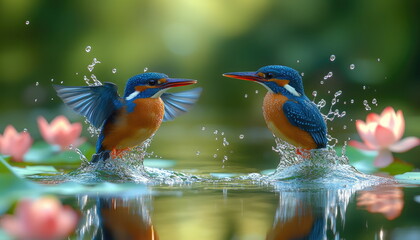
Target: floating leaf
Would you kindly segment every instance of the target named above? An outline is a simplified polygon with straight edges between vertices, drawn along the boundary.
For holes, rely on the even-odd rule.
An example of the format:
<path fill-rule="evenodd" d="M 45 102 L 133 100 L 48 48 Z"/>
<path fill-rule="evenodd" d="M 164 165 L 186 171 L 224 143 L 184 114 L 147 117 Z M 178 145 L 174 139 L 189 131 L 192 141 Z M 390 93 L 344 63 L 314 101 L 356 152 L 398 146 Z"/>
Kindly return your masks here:
<path fill-rule="evenodd" d="M 60 146 L 53 146 L 48 144 L 44 142 L 40 142 L 33 145 L 29 152 L 25 156 L 25 162 L 29 163 L 48 164 L 80 164 L 81 160 L 79 154 L 72 150 L 60 151 Z M 90 143 L 83 143 L 78 149 L 89 159 L 92 154 L 96 152 L 94 148 Z"/>
<path fill-rule="evenodd" d="M 401 174 L 412 171 L 414 169 L 414 165 L 411 164 L 401 160 L 397 158 L 394 158 L 394 162 L 393 162 L 389 165 L 387 167 L 383 168 L 380 169 L 381 172 L 385 172 L 390 174 L 393 175 Z"/>
<path fill-rule="evenodd" d="M 51 174 L 60 173 L 52 166 L 27 166 L 23 168 L 17 167 L 11 167 L 13 168 L 13 172 L 20 176 L 24 176 L 38 174 Z"/>
<path fill-rule="evenodd" d="M 398 175 L 395 176 L 395 179 L 402 183 L 413 184 L 420 184 L 420 172 L 406 172 L 406 173 Z"/>
<path fill-rule="evenodd" d="M 172 160 L 162 159 L 145 159 L 143 163 L 146 167 L 164 168 L 171 168 L 175 166 L 176 165 L 176 161 Z"/>

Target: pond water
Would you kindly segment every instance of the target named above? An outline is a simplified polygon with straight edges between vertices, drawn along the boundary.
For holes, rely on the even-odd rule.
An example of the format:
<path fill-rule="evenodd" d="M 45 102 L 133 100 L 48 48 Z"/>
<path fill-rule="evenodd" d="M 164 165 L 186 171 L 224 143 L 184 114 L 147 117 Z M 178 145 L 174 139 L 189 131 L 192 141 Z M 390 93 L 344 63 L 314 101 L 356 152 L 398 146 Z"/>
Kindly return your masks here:
<path fill-rule="evenodd" d="M 118 183 L 116 191 L 114 185 L 101 191 L 76 191 L 75 193 L 59 194 L 62 202 L 80 211 L 81 219 L 77 230 L 71 239 L 168 239 L 172 240 L 205 239 L 214 240 L 247 239 L 420 239 L 420 219 L 418 215 L 420 190 L 419 185 L 397 183 L 394 179 L 362 174 L 344 162 L 334 162 L 326 160 L 324 152 L 320 154 L 325 158 L 316 158 L 311 162 L 305 161 L 275 168 L 279 160 L 277 153 L 266 148 L 274 139 L 266 139 L 257 144 L 261 152 L 248 152 L 255 144 L 238 139 L 230 142 L 230 150 L 214 149 L 207 151 L 204 147 L 200 149 L 200 155 L 194 149 L 189 156 L 179 160 L 149 159 L 145 161 L 146 167 L 129 161 L 92 165 L 84 165 L 68 174 L 51 177 L 41 176 L 31 176 L 32 180 L 50 183 L 59 183 L 63 181 L 75 181 L 92 186 L 99 185 L 104 181 Z M 215 158 L 213 152 L 224 152 L 229 156 L 227 161 L 223 156 Z M 255 165 L 255 160 L 260 161 L 259 165 Z M 264 151 L 270 153 L 264 157 Z M 160 146 L 163 140 L 158 140 Z M 236 144 L 243 146 L 236 148 Z"/>

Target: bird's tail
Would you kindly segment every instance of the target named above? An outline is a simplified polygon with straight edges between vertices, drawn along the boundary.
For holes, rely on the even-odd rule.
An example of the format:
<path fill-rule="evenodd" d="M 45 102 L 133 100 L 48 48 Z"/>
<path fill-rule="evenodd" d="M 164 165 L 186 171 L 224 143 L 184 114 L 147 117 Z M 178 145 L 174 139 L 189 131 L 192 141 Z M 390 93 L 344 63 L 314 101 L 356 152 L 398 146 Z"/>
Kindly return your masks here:
<path fill-rule="evenodd" d="M 91 162 L 94 163 L 101 161 L 106 161 L 111 157 L 110 155 L 110 151 L 106 150 L 105 150 L 98 152 L 92 155 L 92 157 Z"/>

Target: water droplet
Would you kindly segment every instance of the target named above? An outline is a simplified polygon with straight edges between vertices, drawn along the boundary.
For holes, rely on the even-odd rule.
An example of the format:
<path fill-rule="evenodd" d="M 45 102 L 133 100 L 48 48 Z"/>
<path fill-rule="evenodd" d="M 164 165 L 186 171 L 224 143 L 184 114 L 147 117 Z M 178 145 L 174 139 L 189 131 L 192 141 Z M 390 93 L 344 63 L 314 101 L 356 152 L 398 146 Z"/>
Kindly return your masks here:
<path fill-rule="evenodd" d="M 332 77 L 333 76 L 333 72 L 329 72 L 327 75 L 328 77 Z"/>
<path fill-rule="evenodd" d="M 302 72 L 301 74 L 302 78 L 304 76 L 304 72 Z"/>
<path fill-rule="evenodd" d="M 317 95 L 317 91 L 313 91 L 312 94 L 315 98 Z"/>
<path fill-rule="evenodd" d="M 39 86 L 39 82 L 35 82 L 37 83 L 34 85 Z"/>
<path fill-rule="evenodd" d="M 25 128 L 24 127 L 23 132 L 28 132 L 28 130 L 29 129 Z"/>
<path fill-rule="evenodd" d="M 39 100 L 37 99 L 33 100 L 36 102 Z"/>
<path fill-rule="evenodd" d="M 342 91 L 341 90 L 337 91 L 334 95 L 336 97 L 340 96 L 342 93 Z"/>
<path fill-rule="evenodd" d="M 213 132 L 216 136 L 218 134 L 218 130 L 216 130 Z"/>
<path fill-rule="evenodd" d="M 326 103 L 327 102 L 323 99 L 322 99 L 318 102 L 317 106 L 320 108 L 321 108 L 325 107 Z"/>
<path fill-rule="evenodd" d="M 331 55 L 330 57 L 330 61 L 335 61 L 336 57 L 335 55 Z"/>
<path fill-rule="evenodd" d="M 375 98 L 372 99 L 372 104 L 377 105 L 377 99 Z"/>
<path fill-rule="evenodd" d="M 65 82 L 63 81 L 59 82 L 62 84 Z"/>
<path fill-rule="evenodd" d="M 320 81 L 320 84 L 324 84 L 324 81 Z"/>
<path fill-rule="evenodd" d="M 300 63 L 300 60 L 297 60 L 297 63 Z"/>
<path fill-rule="evenodd" d="M 30 21 L 28 20 L 24 23 L 27 25 L 31 24 L 30 23 Z"/>
<path fill-rule="evenodd" d="M 366 86 L 364 84 L 363 89 L 364 90 L 366 90 Z"/>
<path fill-rule="evenodd" d="M 196 154 L 196 156 L 199 156 L 200 155 L 200 151 L 197 151 Z"/>
<path fill-rule="evenodd" d="M 148 68 L 146 66 L 144 69 L 144 72 L 147 72 L 148 70 Z"/>
<path fill-rule="evenodd" d="M 54 79 L 51 79 L 51 82 L 54 82 Z"/>
<path fill-rule="evenodd" d="M 244 135 L 242 134 L 240 134 L 239 137 L 239 139 L 242 139 L 240 140 L 244 139 Z"/>
<path fill-rule="evenodd" d="M 379 58 L 377 58 L 377 61 L 380 62 L 382 60 Z"/>
<path fill-rule="evenodd" d="M 227 138 L 223 138 L 223 146 L 225 146 L 229 145 L 229 142 L 225 139 Z"/>
<path fill-rule="evenodd" d="M 53 99 L 55 98 L 51 98 L 51 101 L 55 100 Z"/>
<path fill-rule="evenodd" d="M 224 132 L 221 132 L 222 137 L 224 134 Z"/>
<path fill-rule="evenodd" d="M 203 126 L 201 129 L 203 131 L 207 130 L 205 129 L 207 128 Z"/>
<path fill-rule="evenodd" d="M 257 90 L 255 90 L 255 94 L 258 94 L 260 92 Z"/>
<path fill-rule="evenodd" d="M 217 158 L 217 154 L 215 154 L 214 153 L 213 158 Z"/>
<path fill-rule="evenodd" d="M 227 161 L 228 160 L 228 156 L 225 155 L 223 158 L 223 162 Z"/>
<path fill-rule="evenodd" d="M 365 100 L 363 102 L 364 107 L 365 105 L 365 110 L 369 111 L 370 109 L 371 111 L 371 107 L 368 105 L 368 101 L 366 100 Z"/>
<path fill-rule="evenodd" d="M 80 73 L 77 72 L 74 74 L 78 75 Z"/>
<path fill-rule="evenodd" d="M 112 72 L 114 75 L 117 71 L 117 69 L 115 68 L 114 69 L 113 67 Z"/>
<path fill-rule="evenodd" d="M 354 99 L 351 99 L 350 102 L 352 105 L 354 103 Z"/>
<path fill-rule="evenodd" d="M 352 70 L 355 68 L 355 64 L 350 64 L 349 68 Z"/>
<path fill-rule="evenodd" d="M 91 46 L 87 46 L 85 49 L 86 52 L 90 52 L 91 50 Z"/>
<path fill-rule="evenodd" d="M 347 129 L 347 126 L 345 125 L 343 125 L 343 129 Z"/>
<path fill-rule="evenodd" d="M 247 98 L 248 96 L 248 94 L 245 94 L 244 97 Z"/>

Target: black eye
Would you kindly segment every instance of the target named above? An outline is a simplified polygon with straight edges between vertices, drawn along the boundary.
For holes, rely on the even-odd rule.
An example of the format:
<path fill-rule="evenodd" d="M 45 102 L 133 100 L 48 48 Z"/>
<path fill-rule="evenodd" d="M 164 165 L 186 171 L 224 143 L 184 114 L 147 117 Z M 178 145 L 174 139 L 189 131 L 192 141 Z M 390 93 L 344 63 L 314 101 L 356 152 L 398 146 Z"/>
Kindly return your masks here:
<path fill-rule="evenodd" d="M 149 79 L 148 85 L 153 86 L 157 84 L 157 80 L 153 79 L 151 79 L 150 81 Z"/>
<path fill-rule="evenodd" d="M 273 78 L 273 73 L 266 73 L 265 76 L 266 79 L 270 79 Z"/>

